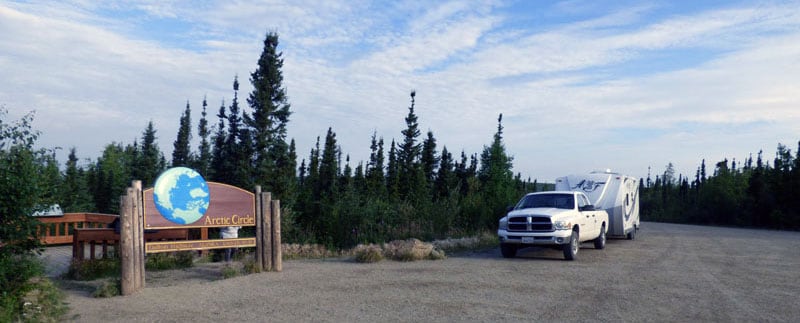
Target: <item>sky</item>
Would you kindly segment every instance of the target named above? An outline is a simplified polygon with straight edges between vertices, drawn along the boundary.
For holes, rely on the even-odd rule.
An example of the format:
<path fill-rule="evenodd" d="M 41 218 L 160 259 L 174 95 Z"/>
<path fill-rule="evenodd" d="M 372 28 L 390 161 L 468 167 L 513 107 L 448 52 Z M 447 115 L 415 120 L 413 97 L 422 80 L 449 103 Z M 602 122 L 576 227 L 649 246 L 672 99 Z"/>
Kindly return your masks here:
<path fill-rule="evenodd" d="M 693 177 L 703 158 L 711 171 L 722 158 L 741 160 L 764 149 L 764 158 L 773 158 L 779 142 L 796 152 L 800 128 L 800 1 L 372 1 L 350 0 L 278 1 L 5 1 L 0 3 L 0 105 L 13 121 L 34 110 L 34 128 L 41 131 L 38 146 L 55 149 L 62 164 L 72 146 L 85 165 L 100 156 L 104 147 L 113 142 L 128 144 L 140 138 L 149 120 L 154 123 L 160 148 L 169 160 L 181 115 L 188 101 L 192 109 L 194 147 L 203 98 L 209 102 L 209 124 L 217 124 L 216 111 L 233 98 L 232 80 L 238 76 L 242 104 L 252 89 L 249 79 L 256 67 L 266 33 L 278 32 L 284 63 L 282 71 L 292 113 L 287 135 L 296 141 L 299 159 L 307 159 L 316 139 L 332 127 L 343 153 L 350 156 L 352 167 L 368 160 L 373 132 L 387 143 L 401 141 L 412 90 L 417 92 L 415 109 L 422 135 L 432 130 L 439 150 L 444 146 L 455 155 L 479 153 L 491 143 L 501 112 L 505 150 L 513 157 L 514 172 L 543 183 L 565 175 L 606 169 L 640 177 L 663 173 L 668 162 L 680 173 Z"/>

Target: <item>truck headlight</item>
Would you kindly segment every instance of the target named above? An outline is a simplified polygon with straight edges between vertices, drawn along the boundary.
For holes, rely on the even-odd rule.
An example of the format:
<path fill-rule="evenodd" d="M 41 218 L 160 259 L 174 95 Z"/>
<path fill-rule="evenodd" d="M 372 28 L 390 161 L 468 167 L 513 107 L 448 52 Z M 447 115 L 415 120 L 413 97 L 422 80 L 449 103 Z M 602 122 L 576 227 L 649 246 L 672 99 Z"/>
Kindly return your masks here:
<path fill-rule="evenodd" d="M 571 230 L 572 228 L 572 223 L 569 221 L 562 220 L 558 220 L 553 222 L 553 228 L 556 230 Z"/>
<path fill-rule="evenodd" d="M 508 218 L 506 217 L 504 217 L 499 220 L 499 229 L 502 230 L 507 230 L 508 228 Z"/>

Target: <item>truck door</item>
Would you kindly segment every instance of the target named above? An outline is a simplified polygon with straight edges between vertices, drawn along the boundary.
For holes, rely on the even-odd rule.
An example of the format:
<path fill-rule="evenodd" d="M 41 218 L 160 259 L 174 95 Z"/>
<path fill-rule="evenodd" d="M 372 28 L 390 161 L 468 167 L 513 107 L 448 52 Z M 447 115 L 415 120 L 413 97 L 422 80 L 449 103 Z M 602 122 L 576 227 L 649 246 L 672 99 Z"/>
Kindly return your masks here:
<path fill-rule="evenodd" d="M 590 204 L 587 198 L 584 194 L 577 194 L 577 201 L 579 210 L 581 214 L 581 222 L 586 224 L 580 228 L 582 232 L 581 237 L 589 237 L 596 236 L 599 231 L 598 218 L 597 220 L 595 209 L 587 210 L 583 209 Z"/>

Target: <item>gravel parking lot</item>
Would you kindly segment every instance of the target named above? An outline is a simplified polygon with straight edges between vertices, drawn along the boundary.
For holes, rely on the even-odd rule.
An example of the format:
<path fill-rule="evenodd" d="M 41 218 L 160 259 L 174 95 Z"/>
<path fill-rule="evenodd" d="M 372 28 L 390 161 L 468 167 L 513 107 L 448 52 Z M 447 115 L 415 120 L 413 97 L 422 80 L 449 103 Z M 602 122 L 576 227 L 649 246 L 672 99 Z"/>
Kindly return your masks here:
<path fill-rule="evenodd" d="M 691 322 L 701 321 L 736 322 L 798 321 L 800 313 L 800 233 L 653 223 L 643 223 L 636 240 L 609 240 L 606 250 L 595 250 L 590 243 L 584 244 L 575 262 L 563 261 L 561 251 L 535 248 L 521 250 L 517 259 L 503 259 L 498 248 L 482 252 L 454 255 L 445 260 L 409 262 L 384 261 L 376 264 L 360 264 L 347 259 L 301 260 L 285 261 L 283 273 L 264 273 L 219 280 L 219 264 L 209 264 L 185 270 L 148 273 L 147 287 L 135 295 L 102 299 L 91 298 L 86 291 L 69 290 L 70 320 L 92 322 L 125 321 L 190 321 L 198 322 L 275 321 L 391 322 L 403 321 L 650 321 Z"/>

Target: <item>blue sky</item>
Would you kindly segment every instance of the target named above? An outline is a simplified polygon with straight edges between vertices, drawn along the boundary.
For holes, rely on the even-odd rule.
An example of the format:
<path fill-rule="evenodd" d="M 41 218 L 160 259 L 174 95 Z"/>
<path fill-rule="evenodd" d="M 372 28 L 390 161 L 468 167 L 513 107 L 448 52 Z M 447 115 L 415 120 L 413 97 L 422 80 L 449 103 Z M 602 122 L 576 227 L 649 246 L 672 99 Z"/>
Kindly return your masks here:
<path fill-rule="evenodd" d="M 208 97 L 210 124 L 217 124 L 215 114 L 222 101 L 231 101 L 233 77 L 239 75 L 242 99 L 250 92 L 249 75 L 255 68 L 266 31 L 278 31 L 285 61 L 283 71 L 293 113 L 288 135 L 296 140 L 300 158 L 306 158 L 316 139 L 332 126 L 343 151 L 351 155 L 351 166 L 368 158 L 371 133 L 375 132 L 388 143 L 401 137 L 411 89 L 415 90 L 420 127 L 424 134 L 428 129 L 451 152 L 479 153 L 492 140 L 498 114 L 504 113 L 505 145 L 514 160 L 514 172 L 546 182 L 558 176 L 607 168 L 636 176 L 646 176 L 648 167 L 659 174 L 670 161 L 680 173 L 693 175 L 702 158 L 710 165 L 724 158 L 742 159 L 762 149 L 770 159 L 778 142 L 796 151 L 800 131 L 800 1 L 277 1 L 266 1 L 16 1 L 0 3 L 0 103 L 14 120 L 35 109 L 35 127 L 42 131 L 39 146 L 64 148 L 57 153 L 63 161 L 70 147 L 76 147 L 79 157 L 95 159 L 109 142 L 132 143 L 152 119 L 163 152 L 170 157 L 180 115 L 188 99 L 193 109 L 193 123 L 197 123 L 203 98 Z"/>

